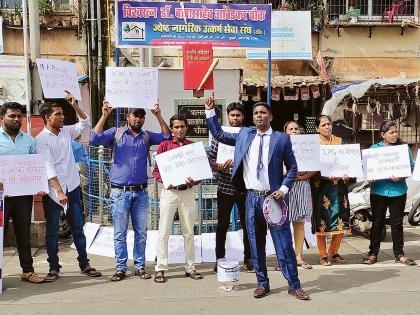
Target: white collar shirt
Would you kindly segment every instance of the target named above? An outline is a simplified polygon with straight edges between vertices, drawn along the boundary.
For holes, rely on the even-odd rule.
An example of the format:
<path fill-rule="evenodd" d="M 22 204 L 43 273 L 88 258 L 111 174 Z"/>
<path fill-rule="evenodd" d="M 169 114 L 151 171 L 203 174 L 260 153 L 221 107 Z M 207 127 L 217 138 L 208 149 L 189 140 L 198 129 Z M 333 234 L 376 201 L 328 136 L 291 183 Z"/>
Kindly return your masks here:
<path fill-rule="evenodd" d="M 64 193 L 70 192 L 77 188 L 80 184 L 80 179 L 78 170 L 75 161 L 72 149 L 72 141 L 80 135 L 83 130 L 90 128 L 91 125 L 89 116 L 85 119 L 79 118 L 79 122 L 73 125 L 65 126 L 61 128 L 59 134 L 56 135 L 46 128 L 35 138 L 38 153 L 42 154 L 46 157 L 47 171 L 47 175 L 48 181 L 56 176 Z M 55 190 L 49 182 L 49 196 L 58 203 Z"/>
<path fill-rule="evenodd" d="M 266 132 L 262 133 L 258 131 L 251 143 L 249 148 L 245 155 L 243 164 L 244 170 L 244 179 L 245 185 L 247 190 L 268 191 L 271 189 L 270 187 L 268 171 L 268 161 L 270 138 L 273 132 L 271 126 Z M 260 142 L 263 141 L 263 147 L 261 160 L 262 162 L 262 168 L 260 171 L 260 179 L 257 178 L 257 170 L 259 150 Z"/>

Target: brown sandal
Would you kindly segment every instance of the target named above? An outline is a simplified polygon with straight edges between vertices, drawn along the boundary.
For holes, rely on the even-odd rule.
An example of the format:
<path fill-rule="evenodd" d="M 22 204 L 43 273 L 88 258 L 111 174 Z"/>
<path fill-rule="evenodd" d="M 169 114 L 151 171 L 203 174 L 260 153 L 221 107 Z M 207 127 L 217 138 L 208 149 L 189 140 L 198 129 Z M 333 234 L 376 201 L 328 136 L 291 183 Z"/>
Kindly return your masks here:
<path fill-rule="evenodd" d="M 155 274 L 154 281 L 156 283 L 165 283 L 166 281 L 166 279 L 164 275 L 164 271 L 159 271 Z"/>
<path fill-rule="evenodd" d="M 331 266 L 331 262 L 329 261 L 327 257 L 321 257 L 320 260 L 320 265 L 325 266 Z"/>
<path fill-rule="evenodd" d="M 25 273 L 22 273 L 21 278 L 22 281 L 26 281 L 31 283 L 40 284 L 38 283 L 43 283 L 45 282 L 45 278 L 41 277 L 37 274 L 34 272 L 29 272 Z"/>
<path fill-rule="evenodd" d="M 313 269 L 313 268 L 310 264 L 305 261 L 302 260 L 302 261 L 297 262 L 297 266 L 302 268 L 305 269 Z"/>
<path fill-rule="evenodd" d="M 141 278 L 142 280 L 146 280 L 151 278 L 151 275 L 149 273 L 148 274 L 144 268 L 142 268 L 135 271 L 135 276 L 137 276 Z"/>
<path fill-rule="evenodd" d="M 332 263 L 333 262 L 337 264 L 346 264 L 346 262 L 342 257 L 340 254 L 336 253 L 336 254 L 331 256 Z"/>
<path fill-rule="evenodd" d="M 363 258 L 362 263 L 362 264 L 371 265 L 376 263 L 377 261 L 377 256 L 373 255 L 368 255 L 368 256 Z"/>
<path fill-rule="evenodd" d="M 198 272 L 196 270 L 192 270 L 189 272 L 185 272 L 186 277 L 189 277 L 195 280 L 203 279 L 202 275 Z"/>
<path fill-rule="evenodd" d="M 89 265 L 87 265 L 84 270 L 81 270 L 81 273 L 90 277 L 101 277 L 102 275 L 102 273 L 98 271 L 94 268 L 93 268 Z"/>
<path fill-rule="evenodd" d="M 44 277 L 44 281 L 47 282 L 55 282 L 59 277 L 58 271 L 54 270 L 50 270 L 48 274 Z"/>
<path fill-rule="evenodd" d="M 111 281 L 115 282 L 123 280 L 126 276 L 126 272 L 122 270 L 117 270 L 113 276 L 111 277 Z"/>

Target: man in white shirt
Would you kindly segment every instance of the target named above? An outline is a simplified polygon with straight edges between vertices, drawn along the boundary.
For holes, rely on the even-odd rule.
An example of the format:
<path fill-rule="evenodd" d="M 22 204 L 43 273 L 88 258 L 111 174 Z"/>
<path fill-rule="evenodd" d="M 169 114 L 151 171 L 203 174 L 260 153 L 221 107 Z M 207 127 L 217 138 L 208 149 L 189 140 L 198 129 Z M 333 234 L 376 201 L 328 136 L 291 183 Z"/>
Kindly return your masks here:
<path fill-rule="evenodd" d="M 49 183 L 49 194 L 43 197 L 43 204 L 46 222 L 46 246 L 48 255 L 49 271 L 45 279 L 47 281 L 54 281 L 58 279 L 58 275 L 61 267 L 59 263 L 58 252 L 58 240 L 59 220 L 62 209 L 67 210 L 66 214 L 71 226 L 74 241 L 78 254 L 79 267 L 82 273 L 92 277 L 98 277 L 102 274 L 90 266 L 86 251 L 86 240 L 83 229 L 84 223 L 80 197 L 80 179 L 79 174 L 72 151 L 72 141 L 78 137 L 84 129 L 89 129 L 91 125 L 89 117 L 84 113 L 78 105 L 73 95 L 68 94 L 65 99 L 75 110 L 79 118 L 79 122 L 73 125 L 64 126 L 64 117 L 63 110 L 59 104 L 53 103 L 46 103 L 41 106 L 40 111 L 44 121 L 45 126 L 43 130 L 35 139 L 38 153 L 45 155 L 47 163 L 47 175 Z"/>
<path fill-rule="evenodd" d="M 258 286 L 254 292 L 254 298 L 261 298 L 270 292 L 270 287 L 266 264 L 266 254 L 265 249 L 266 243 L 267 223 L 263 214 L 263 203 L 266 197 L 281 200 L 285 198 L 295 179 L 297 172 L 297 163 L 293 153 L 290 138 L 284 133 L 273 131 L 270 125 L 273 118 L 270 106 L 262 101 L 253 105 L 253 121 L 256 128 L 243 127 L 239 133 L 229 133 L 222 130 L 215 115 L 213 96 L 211 97 L 205 103 L 208 127 L 215 139 L 228 145 L 235 145 L 235 152 L 232 173 L 232 184 L 239 190 L 246 191 L 246 216 L 248 236 L 250 244 L 252 262 L 256 272 Z M 285 224 L 278 226 L 269 226 L 279 264 L 283 274 L 289 284 L 288 293 L 300 300 L 308 300 L 309 296 L 302 288 L 299 280 L 295 255 L 292 240 L 289 222 L 286 218 Z M 283 176 L 283 162 L 287 169 L 287 175 Z"/>

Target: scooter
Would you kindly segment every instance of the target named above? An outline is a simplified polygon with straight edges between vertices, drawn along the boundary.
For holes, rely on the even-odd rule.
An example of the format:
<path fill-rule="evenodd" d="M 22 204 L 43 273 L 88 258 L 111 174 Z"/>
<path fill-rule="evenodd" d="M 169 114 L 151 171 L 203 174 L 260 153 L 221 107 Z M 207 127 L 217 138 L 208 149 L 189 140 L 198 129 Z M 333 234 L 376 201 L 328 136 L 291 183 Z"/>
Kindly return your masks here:
<path fill-rule="evenodd" d="M 350 207 L 350 223 L 353 233 L 361 235 L 368 238 L 371 230 L 373 221 L 370 203 L 370 184 L 366 181 L 364 182 L 358 182 L 349 186 L 349 193 L 348 195 Z M 420 182 L 414 182 L 409 177 L 406 181 L 408 186 L 406 206 L 404 210 L 404 215 L 403 222 L 414 226 L 420 224 Z M 386 229 L 385 226 L 382 235 L 382 239 L 386 239 Z M 387 210 L 386 222 L 388 225 L 389 219 L 389 210 Z"/>

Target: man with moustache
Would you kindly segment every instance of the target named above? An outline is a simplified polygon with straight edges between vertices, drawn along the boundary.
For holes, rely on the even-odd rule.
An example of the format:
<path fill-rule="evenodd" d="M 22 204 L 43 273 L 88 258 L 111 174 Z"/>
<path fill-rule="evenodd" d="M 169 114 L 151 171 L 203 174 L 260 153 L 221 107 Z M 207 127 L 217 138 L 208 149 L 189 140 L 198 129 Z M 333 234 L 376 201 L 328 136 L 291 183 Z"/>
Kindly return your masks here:
<path fill-rule="evenodd" d="M 145 268 L 145 253 L 147 234 L 147 223 L 149 204 L 147 185 L 148 180 L 147 167 L 148 152 L 151 145 L 158 145 L 163 141 L 171 138 L 170 130 L 163 118 L 158 103 L 151 111 L 158 119 L 161 129 L 161 134 L 142 130 L 145 120 L 146 111 L 141 108 L 130 108 L 127 114 L 127 126 L 120 128 L 111 128 L 107 130 L 103 130 L 105 122 L 113 110 L 105 100 L 102 109 L 102 115 L 92 133 L 91 143 L 95 145 L 102 145 L 112 148 L 113 162 L 111 167 L 110 180 L 111 185 L 110 202 L 114 228 L 114 242 L 116 261 L 116 271 L 110 281 L 120 281 L 124 279 L 128 270 L 127 263 L 128 258 L 127 247 L 127 235 L 129 215 L 130 215 L 134 232 L 134 248 L 133 252 L 135 275 L 141 279 L 151 279 L 150 275 Z"/>
<path fill-rule="evenodd" d="M 44 282 L 44 278 L 40 277 L 34 272 L 30 241 L 31 236 L 30 232 L 33 200 L 33 195 L 25 195 L 27 196 L 4 197 L 4 233 L 5 235 L 8 227 L 9 218 L 12 218 L 14 231 L 16 236 L 16 240 L 19 257 L 20 265 L 22 269 L 21 280 L 33 283 L 40 283 Z M 11 155 L 36 154 L 35 140 L 26 133 L 21 131 L 23 106 L 16 102 L 5 102 L 0 108 L 0 119 L 1 123 L 0 132 L 0 155 Z M 0 181 L 0 191 L 3 191 L 3 185 Z"/>
<path fill-rule="evenodd" d="M 258 286 L 254 292 L 254 298 L 261 298 L 270 292 L 270 288 L 266 264 L 266 253 L 265 249 L 266 243 L 267 223 L 263 214 L 263 204 L 266 197 L 273 198 L 280 200 L 284 199 L 292 186 L 297 173 L 297 164 L 292 149 L 290 138 L 284 133 L 273 131 L 270 125 L 273 118 L 270 106 L 262 101 L 253 105 L 253 121 L 256 128 L 243 127 L 238 134 L 225 132 L 221 128 L 215 115 L 213 96 L 206 100 L 205 106 L 208 126 L 214 138 L 220 142 L 230 145 L 235 145 L 235 151 L 232 175 L 232 183 L 236 188 L 247 192 L 246 201 L 246 215 L 248 234 L 251 250 L 252 261 L 256 272 Z M 289 221 L 287 219 L 282 226 L 269 226 L 277 257 L 282 272 L 288 283 L 288 293 L 300 300 L 308 300 L 309 296 L 302 288 L 299 280 L 296 259 L 293 247 Z M 283 176 L 283 163 L 286 167 L 287 175 Z"/>
<path fill-rule="evenodd" d="M 49 266 L 49 272 L 44 279 L 49 282 L 56 281 L 59 277 L 60 267 L 58 253 L 58 241 L 59 221 L 61 212 L 63 209 L 70 223 L 74 243 L 78 253 L 78 260 L 81 273 L 91 277 L 100 277 L 102 273 L 90 266 L 86 250 L 86 238 L 83 231 L 84 219 L 80 196 L 80 178 L 73 154 L 71 142 L 91 126 L 90 120 L 86 113 L 82 111 L 73 95 L 67 92 L 66 100 L 76 112 L 80 122 L 75 124 L 64 126 L 64 115 L 62 107 L 56 103 L 47 102 L 39 108 L 45 125 L 41 133 L 35 138 L 38 152 L 46 157 L 47 167 L 47 176 L 49 184 L 49 194 L 43 197 L 43 204 L 46 222 L 46 244 Z"/>
<path fill-rule="evenodd" d="M 160 207 L 159 236 L 157 244 L 157 263 L 155 267 L 156 274 L 154 280 L 157 284 L 167 282 L 164 274 L 168 269 L 168 240 L 175 213 L 178 209 L 179 218 L 184 238 L 185 260 L 186 258 L 185 275 L 195 280 L 202 279 L 201 275 L 196 269 L 194 265 L 195 258 L 194 237 L 194 225 L 196 217 L 196 207 L 194 187 L 195 183 L 191 176 L 185 179 L 185 184 L 177 186 L 170 185 L 166 189 L 163 186 L 160 197 Z M 192 143 L 194 143 L 186 138 L 188 123 L 186 117 L 180 114 L 176 114 L 170 118 L 170 127 L 173 134 L 173 139 L 162 142 L 157 151 L 157 155 Z M 162 179 L 157 164 L 155 164 L 153 175 L 158 182 L 162 183 Z"/>
<path fill-rule="evenodd" d="M 217 173 L 217 180 L 218 184 L 217 197 L 218 219 L 216 234 L 216 246 L 215 251 L 216 255 L 216 259 L 225 258 L 225 249 L 226 237 L 229 227 L 232 208 L 235 203 L 237 205 L 241 226 L 243 230 L 244 256 L 244 267 L 247 272 L 253 272 L 255 271 L 251 261 L 250 247 L 247 233 L 245 215 L 245 193 L 237 190 L 232 184 L 232 170 L 233 160 L 231 159 L 222 164 L 216 163 L 219 143 L 216 139 L 212 139 L 209 157 L 210 164 Z M 244 110 L 243 105 L 237 102 L 232 102 L 227 107 L 227 116 L 230 127 L 242 127 L 244 118 Z M 213 270 L 217 273 L 217 261 Z"/>

